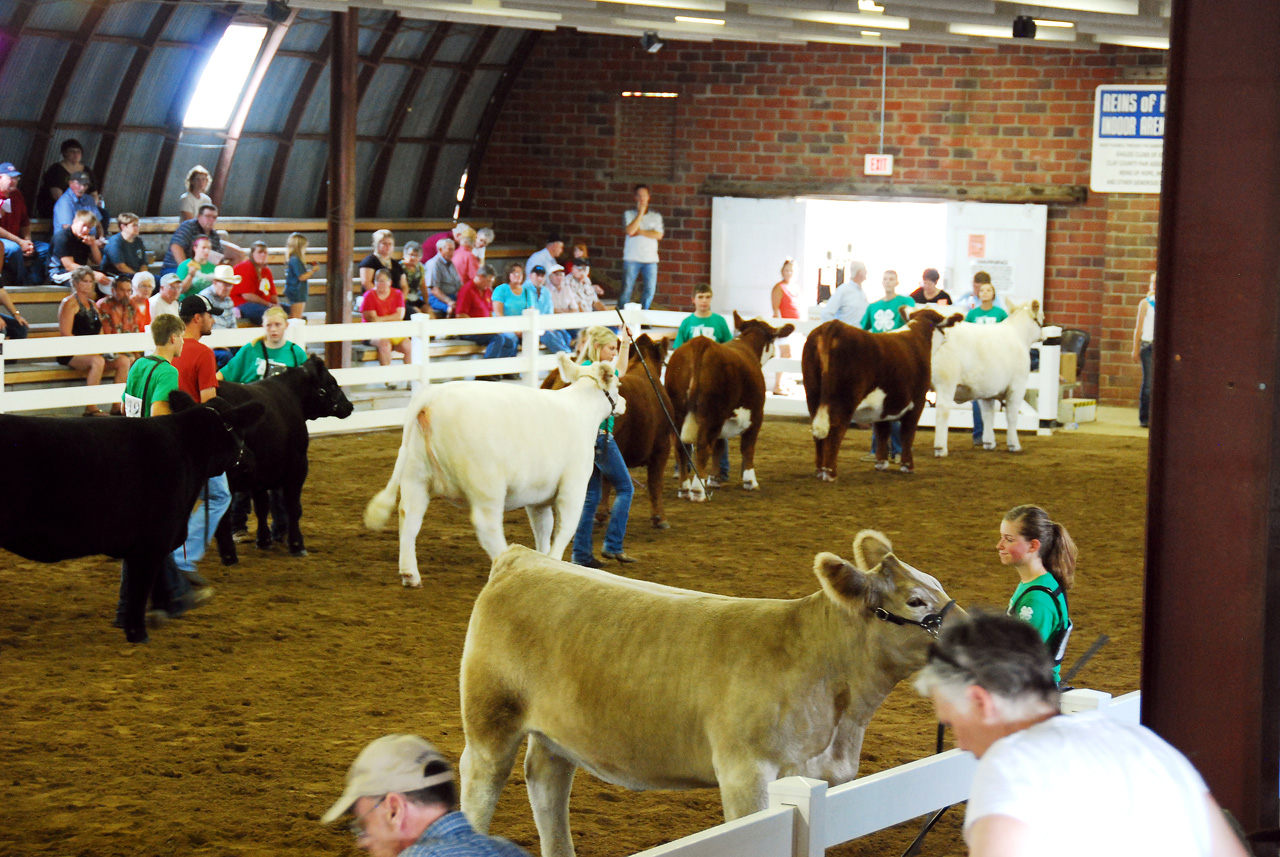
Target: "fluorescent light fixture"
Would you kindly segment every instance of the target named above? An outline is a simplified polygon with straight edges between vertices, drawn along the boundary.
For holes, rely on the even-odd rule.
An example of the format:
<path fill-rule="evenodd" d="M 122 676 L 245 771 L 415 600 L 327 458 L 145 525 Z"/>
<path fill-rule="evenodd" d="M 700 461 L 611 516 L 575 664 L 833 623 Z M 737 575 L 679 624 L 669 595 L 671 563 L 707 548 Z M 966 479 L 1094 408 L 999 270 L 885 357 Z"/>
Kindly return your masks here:
<path fill-rule="evenodd" d="M 881 29 L 910 30 L 910 18 L 864 13 L 848 13 L 828 11 L 805 10 L 800 8 L 762 4 L 749 4 L 748 8 L 749 14 L 793 19 L 835 25 L 861 27 L 872 27 Z"/>
<path fill-rule="evenodd" d="M 873 0 L 858 0 L 858 7 L 861 12 L 884 12 L 884 7 L 876 4 Z"/>
<path fill-rule="evenodd" d="M 598 0 L 598 2 L 605 3 L 673 9 L 718 12 L 725 12 L 725 0 Z"/>
<path fill-rule="evenodd" d="M 1071 28 L 1075 26 L 1073 22 L 1039 19 L 1037 18 L 1033 20 L 1038 27 L 1065 28 Z"/>
<path fill-rule="evenodd" d="M 1169 39 L 1165 37 L 1151 37 L 1117 34 L 1096 34 L 1092 37 L 1096 43 L 1163 50 L 1169 50 Z"/>
<path fill-rule="evenodd" d="M 1021 5 L 1107 14 L 1134 15 L 1139 15 L 1139 0 L 1017 0 Z"/>
<path fill-rule="evenodd" d="M 564 16 L 557 12 L 548 12 L 504 6 L 497 0 L 483 0 L 477 3 L 440 1 L 407 0 L 407 4 L 414 10 L 424 10 L 466 15 L 497 17 L 534 21 L 560 22 Z M 410 10 L 402 10 L 402 14 L 406 13 Z"/>
<path fill-rule="evenodd" d="M 189 103 L 183 122 L 185 128 L 225 129 L 240 98 L 267 31 L 267 27 L 250 25 L 233 25 L 228 27 L 209 59 Z"/>
<path fill-rule="evenodd" d="M 860 36 L 871 38 L 879 38 L 881 35 L 881 33 L 877 31 L 864 30 L 860 31 Z"/>
<path fill-rule="evenodd" d="M 703 18 L 699 17 L 681 16 L 674 16 L 674 21 L 691 24 L 718 26 L 724 26 L 727 22 L 723 19 Z"/>
<path fill-rule="evenodd" d="M 993 25 L 959 24 L 953 23 L 948 25 L 948 32 L 955 35 L 960 35 L 1007 39 L 1013 38 L 1011 25 Z M 1051 28 L 1043 32 L 1037 31 L 1034 41 L 1051 41 L 1074 42 L 1076 39 L 1074 31 L 1055 30 Z"/>

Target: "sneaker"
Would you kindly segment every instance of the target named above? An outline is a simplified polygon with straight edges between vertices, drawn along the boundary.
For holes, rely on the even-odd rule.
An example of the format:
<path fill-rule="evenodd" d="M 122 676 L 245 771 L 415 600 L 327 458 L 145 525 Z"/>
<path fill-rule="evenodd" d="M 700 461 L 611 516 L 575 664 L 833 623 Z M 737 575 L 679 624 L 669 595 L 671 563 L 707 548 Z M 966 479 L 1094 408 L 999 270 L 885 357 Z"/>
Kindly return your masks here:
<path fill-rule="evenodd" d="M 901 464 L 901 455 L 891 455 L 888 460 L 890 464 L 895 465 Z"/>
<path fill-rule="evenodd" d="M 711 489 L 720 488 L 724 486 L 727 481 L 727 476 L 722 477 L 712 476 L 708 476 L 704 481 L 705 487 Z"/>
<path fill-rule="evenodd" d="M 874 462 L 878 460 L 876 453 L 867 453 L 860 457 L 859 461 L 864 462 Z"/>
<path fill-rule="evenodd" d="M 601 569 L 605 566 L 594 556 L 592 556 L 584 560 L 575 560 L 574 563 L 581 566 L 594 569 Z"/>
<path fill-rule="evenodd" d="M 639 560 L 621 551 L 614 553 L 603 550 L 601 556 L 607 559 L 615 561 L 624 564 L 637 563 Z"/>
<path fill-rule="evenodd" d="M 244 527 L 233 532 L 232 536 L 234 543 L 249 543 L 252 539 L 250 532 Z"/>

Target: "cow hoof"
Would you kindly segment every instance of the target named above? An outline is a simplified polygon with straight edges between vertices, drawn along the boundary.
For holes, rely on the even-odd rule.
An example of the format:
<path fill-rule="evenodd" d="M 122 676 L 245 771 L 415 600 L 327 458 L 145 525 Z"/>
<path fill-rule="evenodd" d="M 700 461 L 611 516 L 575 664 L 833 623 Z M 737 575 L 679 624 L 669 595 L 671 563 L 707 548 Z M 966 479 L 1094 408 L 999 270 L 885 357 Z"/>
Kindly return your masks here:
<path fill-rule="evenodd" d="M 255 544 L 257 548 L 262 551 L 270 551 L 273 546 L 273 543 L 269 541 L 265 543 L 260 541 Z"/>
<path fill-rule="evenodd" d="M 874 466 L 874 469 L 878 471 L 887 471 L 890 463 L 886 460 L 881 461 L 877 461 Z"/>
<path fill-rule="evenodd" d="M 947 457 L 948 453 L 947 449 L 935 447 L 934 452 L 935 457 Z"/>
<path fill-rule="evenodd" d="M 1020 453 L 1023 449 L 1019 446 L 1015 447 L 1011 446 L 1008 449 L 1009 452 L 1014 453 Z"/>
<path fill-rule="evenodd" d="M 820 481 L 827 482 L 832 482 L 836 481 L 836 475 L 833 471 L 824 469 L 818 472 L 817 477 Z"/>
<path fill-rule="evenodd" d="M 758 490 L 759 486 L 758 482 L 744 482 L 742 485 L 743 490 L 750 491 Z"/>
<path fill-rule="evenodd" d="M 984 450 L 993 451 L 997 448 L 997 443 L 993 442 L 989 444 L 985 443 L 982 444 Z"/>
<path fill-rule="evenodd" d="M 691 502 L 699 503 L 700 502 L 705 502 L 707 498 L 707 494 L 703 492 L 698 492 L 690 491 L 688 498 Z"/>
<path fill-rule="evenodd" d="M 404 588 L 415 589 L 421 589 L 422 587 L 421 579 L 415 580 L 402 576 L 402 585 Z"/>
<path fill-rule="evenodd" d="M 651 523 L 654 529 L 663 530 L 669 529 L 670 527 L 669 523 L 664 519 L 660 517 L 651 517 Z"/>
<path fill-rule="evenodd" d="M 220 558 L 223 566 L 234 566 L 239 564 L 238 556 L 234 555 L 229 556 L 225 555 Z"/>
<path fill-rule="evenodd" d="M 126 629 L 125 634 L 127 642 L 131 644 L 149 643 L 149 636 L 145 628 L 141 629 Z"/>
<path fill-rule="evenodd" d="M 914 472 L 914 467 L 905 464 L 900 467 L 900 472 L 905 474 L 909 474 Z"/>
<path fill-rule="evenodd" d="M 300 548 L 289 552 L 292 557 L 303 558 L 308 557 L 309 555 L 308 551 L 304 548 Z"/>

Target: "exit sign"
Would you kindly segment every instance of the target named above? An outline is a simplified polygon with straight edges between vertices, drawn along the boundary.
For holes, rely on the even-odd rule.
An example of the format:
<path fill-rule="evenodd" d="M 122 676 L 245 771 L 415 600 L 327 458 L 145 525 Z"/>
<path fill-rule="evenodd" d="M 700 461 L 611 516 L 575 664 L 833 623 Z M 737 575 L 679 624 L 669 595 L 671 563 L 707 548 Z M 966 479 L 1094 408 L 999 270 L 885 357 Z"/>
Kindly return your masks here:
<path fill-rule="evenodd" d="M 893 173 L 893 155 L 889 154 L 868 154 L 864 156 L 864 175 L 872 175 L 891 176 Z"/>

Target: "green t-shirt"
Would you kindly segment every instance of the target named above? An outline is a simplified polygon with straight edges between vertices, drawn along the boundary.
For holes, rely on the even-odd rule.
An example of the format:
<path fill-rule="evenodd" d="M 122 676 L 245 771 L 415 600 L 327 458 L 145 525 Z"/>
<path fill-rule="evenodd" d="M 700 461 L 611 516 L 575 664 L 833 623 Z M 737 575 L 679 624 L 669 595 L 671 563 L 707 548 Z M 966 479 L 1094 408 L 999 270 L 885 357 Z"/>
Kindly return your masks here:
<path fill-rule="evenodd" d="M 995 324 L 1005 320 L 1008 316 L 1007 312 L 998 306 L 993 305 L 990 310 L 984 310 L 980 306 L 969 311 L 965 319 L 966 322 L 981 324 Z"/>
<path fill-rule="evenodd" d="M 1019 583 L 1012 596 L 1009 603 L 1008 613 L 1031 624 L 1046 643 L 1054 632 L 1066 627 L 1069 621 L 1066 601 L 1064 596 L 1053 597 L 1049 594 L 1038 589 L 1028 592 L 1033 587 L 1043 587 L 1052 592 L 1058 589 L 1058 582 L 1051 574 L 1045 573 L 1029 582 Z M 1055 679 L 1060 678 L 1060 668 L 1055 666 Z"/>
<path fill-rule="evenodd" d="M 689 340 L 699 336 L 709 336 L 719 343 L 729 342 L 733 337 L 732 331 L 724 317 L 712 312 L 707 318 L 700 318 L 692 314 L 683 321 L 679 328 L 673 349 L 678 348 Z"/>
<path fill-rule="evenodd" d="M 600 425 L 600 431 L 605 431 L 612 434 L 614 430 L 615 420 L 616 415 L 611 413 Z M 580 365 L 587 366 L 592 364 L 591 359 L 584 359 Z M 619 375 L 615 368 L 615 376 Z"/>
<path fill-rule="evenodd" d="M 284 369 L 299 366 L 305 363 L 308 357 L 305 351 L 294 343 L 286 342 L 279 348 L 266 347 L 265 341 L 260 340 L 242 347 L 221 370 L 223 379 L 235 383 L 250 383 L 258 381 L 270 374 L 275 374 Z"/>
<path fill-rule="evenodd" d="M 198 294 L 202 290 L 213 285 L 216 266 L 209 261 L 200 266 L 192 280 L 191 286 L 182 292 L 179 298 L 179 303 L 187 297 Z M 187 259 L 178 265 L 176 272 L 180 283 L 184 280 L 190 268 L 194 263 L 194 259 Z"/>
<path fill-rule="evenodd" d="M 161 401 L 167 402 L 170 393 L 179 388 L 179 370 L 166 360 L 156 355 L 150 355 L 134 362 L 127 377 L 123 403 L 126 417 L 151 417 L 151 407 L 154 402 Z"/>
<path fill-rule="evenodd" d="M 870 304 L 863 317 L 861 327 L 865 330 L 872 332 L 889 332 L 905 325 L 905 321 L 900 312 L 901 307 L 915 307 L 914 300 L 906 296 L 896 296 L 892 299 L 878 301 Z"/>

